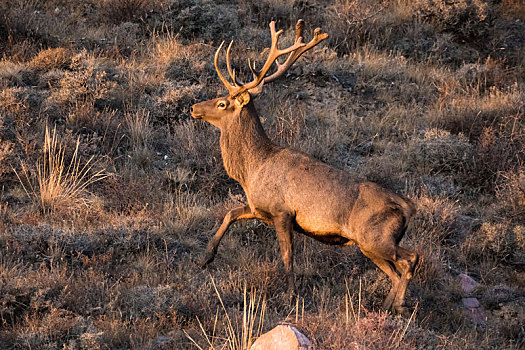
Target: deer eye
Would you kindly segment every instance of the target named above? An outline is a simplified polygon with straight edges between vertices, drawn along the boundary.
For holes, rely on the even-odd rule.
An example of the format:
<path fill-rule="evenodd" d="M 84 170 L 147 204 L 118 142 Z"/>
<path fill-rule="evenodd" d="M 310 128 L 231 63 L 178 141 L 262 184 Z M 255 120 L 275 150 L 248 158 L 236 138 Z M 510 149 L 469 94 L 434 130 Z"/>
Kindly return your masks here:
<path fill-rule="evenodd" d="M 221 109 L 225 109 L 226 107 L 226 103 L 224 102 L 219 102 L 217 105 L 218 108 Z"/>

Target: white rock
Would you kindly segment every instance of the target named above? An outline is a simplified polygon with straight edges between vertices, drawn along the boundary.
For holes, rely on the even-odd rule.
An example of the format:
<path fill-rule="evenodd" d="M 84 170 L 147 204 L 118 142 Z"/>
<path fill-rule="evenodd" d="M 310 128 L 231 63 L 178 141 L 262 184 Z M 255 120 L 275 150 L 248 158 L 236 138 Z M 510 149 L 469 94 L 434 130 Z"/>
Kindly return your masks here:
<path fill-rule="evenodd" d="M 287 325 L 278 325 L 277 327 L 259 337 L 249 350 L 313 350 L 315 348 L 311 341 L 294 327 Z"/>

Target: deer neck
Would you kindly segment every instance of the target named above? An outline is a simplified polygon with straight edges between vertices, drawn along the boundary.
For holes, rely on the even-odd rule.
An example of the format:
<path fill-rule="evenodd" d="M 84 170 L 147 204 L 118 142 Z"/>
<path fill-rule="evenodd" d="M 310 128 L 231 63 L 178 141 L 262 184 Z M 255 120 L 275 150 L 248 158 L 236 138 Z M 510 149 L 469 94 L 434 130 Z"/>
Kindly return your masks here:
<path fill-rule="evenodd" d="M 220 144 L 223 161 L 224 166 L 229 176 L 236 180 L 244 187 L 247 183 L 250 176 L 270 155 L 276 151 L 279 147 L 270 141 L 265 132 L 252 102 L 241 109 L 240 113 L 230 120 L 221 130 Z"/>

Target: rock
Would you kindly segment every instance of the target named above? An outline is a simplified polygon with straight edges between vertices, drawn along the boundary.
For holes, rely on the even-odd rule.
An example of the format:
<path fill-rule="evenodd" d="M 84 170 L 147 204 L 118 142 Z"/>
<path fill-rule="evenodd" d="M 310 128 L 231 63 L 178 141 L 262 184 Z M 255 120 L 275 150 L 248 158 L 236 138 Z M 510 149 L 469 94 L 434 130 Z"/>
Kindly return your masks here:
<path fill-rule="evenodd" d="M 278 325 L 277 327 L 259 337 L 249 350 L 312 350 L 316 348 L 309 339 L 295 328 L 289 325 Z"/>
<path fill-rule="evenodd" d="M 481 305 L 480 304 L 477 298 L 462 298 L 463 305 L 467 308 L 477 308 Z"/>
<path fill-rule="evenodd" d="M 485 312 L 478 299 L 470 297 L 466 297 L 461 299 L 465 310 L 466 315 L 469 317 L 474 324 L 484 324 L 486 320 Z M 478 286 L 478 282 L 477 282 L 469 276 L 465 274 L 461 274 L 458 276 L 461 284 L 461 288 L 464 294 L 467 295 Z"/>
<path fill-rule="evenodd" d="M 461 285 L 462 291 L 467 294 L 471 292 L 478 284 L 478 282 L 477 282 L 469 276 L 465 274 L 461 274 L 457 277 L 459 277 Z"/>
<path fill-rule="evenodd" d="M 462 300 L 467 316 L 471 319 L 474 324 L 485 324 L 486 316 L 483 308 L 480 304 L 477 298 L 462 298 Z"/>

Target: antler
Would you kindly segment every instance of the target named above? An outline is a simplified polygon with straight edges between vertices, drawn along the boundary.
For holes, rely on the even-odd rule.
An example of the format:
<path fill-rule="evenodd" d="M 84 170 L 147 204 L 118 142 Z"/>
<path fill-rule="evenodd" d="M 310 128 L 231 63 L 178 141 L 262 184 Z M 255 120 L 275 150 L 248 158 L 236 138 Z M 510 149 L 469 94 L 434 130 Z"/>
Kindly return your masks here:
<path fill-rule="evenodd" d="M 219 77 L 228 90 L 231 97 L 233 98 L 247 91 L 254 93 L 260 92 L 263 84 L 274 80 L 284 74 L 303 53 L 312 48 L 328 37 L 327 33 L 321 33 L 320 27 L 315 29 L 313 39 L 307 44 L 303 43 L 304 20 L 300 19 L 296 25 L 296 32 L 294 44 L 285 49 L 278 49 L 278 41 L 279 37 L 283 32 L 283 30 L 275 31 L 275 21 L 270 22 L 271 40 L 271 47 L 267 58 L 261 70 L 256 71 L 254 64 L 248 61 L 249 68 L 254 76 L 254 80 L 246 84 L 241 82 L 235 75 L 235 70 L 231 69 L 230 57 L 230 53 L 233 41 L 229 44 L 226 54 L 226 60 L 228 72 L 235 85 L 232 85 L 221 73 L 218 67 L 218 56 L 224 42 L 220 46 L 216 52 L 214 62 L 217 73 Z M 269 76 L 265 77 L 274 62 L 277 64 L 277 70 Z M 278 63 L 277 58 L 286 54 L 290 54 L 282 65 Z"/>
<path fill-rule="evenodd" d="M 278 67 L 276 71 L 271 75 L 264 78 L 264 83 L 271 82 L 279 77 L 290 68 L 293 64 L 303 53 L 312 48 L 328 37 L 328 33 L 321 33 L 321 28 L 316 28 L 314 31 L 314 36 L 310 42 L 299 48 L 291 53 L 283 64 L 281 65 L 276 61 Z M 303 34 L 304 28 L 304 22 L 301 18 L 296 25 L 295 42 L 302 41 Z"/>

